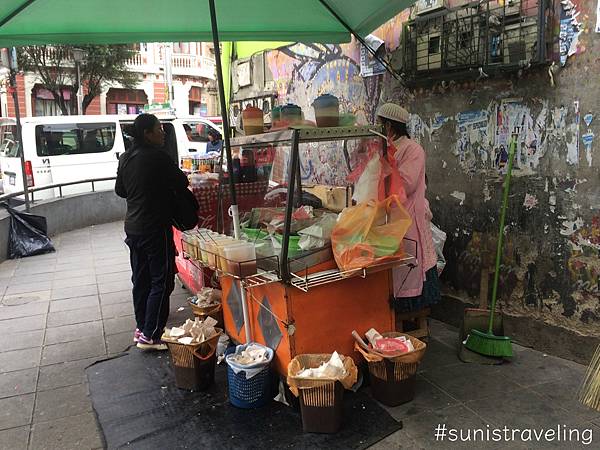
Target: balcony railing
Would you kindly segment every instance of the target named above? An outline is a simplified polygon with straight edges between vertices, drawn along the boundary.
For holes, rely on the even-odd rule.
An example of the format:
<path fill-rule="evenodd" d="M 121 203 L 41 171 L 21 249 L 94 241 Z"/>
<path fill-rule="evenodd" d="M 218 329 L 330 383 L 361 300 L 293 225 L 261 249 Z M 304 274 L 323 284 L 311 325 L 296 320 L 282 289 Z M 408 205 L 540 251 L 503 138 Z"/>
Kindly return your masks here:
<path fill-rule="evenodd" d="M 456 8 L 446 9 L 417 17 L 406 24 L 403 35 L 403 71 L 409 84 L 419 84 L 439 80 L 456 80 L 482 76 L 482 71 L 488 74 L 496 72 L 516 71 L 524 67 L 547 62 L 552 52 L 552 39 L 554 14 L 553 1 L 537 0 L 513 0 L 502 4 L 488 0 L 482 0 L 474 3 L 468 3 Z"/>

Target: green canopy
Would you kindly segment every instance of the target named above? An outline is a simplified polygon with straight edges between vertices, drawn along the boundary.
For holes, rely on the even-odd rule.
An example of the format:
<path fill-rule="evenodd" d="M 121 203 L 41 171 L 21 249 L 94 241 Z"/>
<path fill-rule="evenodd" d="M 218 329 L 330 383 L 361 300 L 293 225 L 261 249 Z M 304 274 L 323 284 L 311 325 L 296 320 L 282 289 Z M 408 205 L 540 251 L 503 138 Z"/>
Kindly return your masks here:
<path fill-rule="evenodd" d="M 42 44 L 127 43 L 136 42 L 212 41 L 210 14 L 208 1 L 203 0 L 0 0 L 0 47 Z M 319 0 L 216 0 L 220 41 L 282 41 L 336 43 L 349 41 L 350 35 L 346 29 L 323 5 Z M 364 36 L 412 4 L 415 0 L 327 0 L 327 4 L 358 34 Z"/>

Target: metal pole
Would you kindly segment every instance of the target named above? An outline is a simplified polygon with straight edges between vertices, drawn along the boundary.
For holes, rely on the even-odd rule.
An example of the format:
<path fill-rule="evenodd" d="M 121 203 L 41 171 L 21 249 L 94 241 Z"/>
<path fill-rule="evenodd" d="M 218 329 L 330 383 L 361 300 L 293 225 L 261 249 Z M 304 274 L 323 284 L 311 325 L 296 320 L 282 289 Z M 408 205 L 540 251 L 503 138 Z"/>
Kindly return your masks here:
<path fill-rule="evenodd" d="M 236 198 L 235 187 L 233 177 L 233 168 L 230 141 L 230 128 L 226 101 L 225 97 L 220 47 L 216 14 L 215 4 L 214 0 L 208 0 L 210 9 L 211 21 L 216 67 L 221 113 L 223 124 L 223 135 L 227 161 L 231 205 L 229 213 L 233 220 L 235 238 L 239 240 L 240 234 L 239 212 Z M 252 339 L 245 286 L 240 281 L 240 291 L 243 314 L 246 343 L 250 343 Z"/>
<path fill-rule="evenodd" d="M 220 43 L 218 33 L 218 28 L 216 14 L 215 4 L 214 0 L 208 0 L 210 9 L 214 50 L 216 62 L 216 70 L 222 119 L 223 123 L 223 134 L 226 156 L 230 191 L 231 207 L 229 213 L 233 220 L 234 230 L 234 236 L 238 239 L 240 234 L 239 213 L 236 197 L 235 187 L 233 177 L 233 168 L 230 141 L 230 127 L 224 89 L 224 84 L 221 60 Z"/>
<path fill-rule="evenodd" d="M 83 114 L 82 101 L 82 91 L 81 80 L 80 67 L 80 63 L 77 59 L 75 62 L 76 68 L 76 81 L 78 88 L 76 96 L 77 98 L 77 112 L 78 116 Z"/>
<path fill-rule="evenodd" d="M 17 70 L 17 57 L 16 48 L 12 47 L 9 59 L 10 77 L 10 83 L 15 110 L 16 130 L 18 145 L 18 151 L 20 156 L 22 177 L 23 181 L 23 188 L 25 200 L 26 211 L 30 211 L 29 189 L 25 166 L 25 160 L 22 139 L 22 130 L 20 116 L 20 112 L 16 80 Z"/>

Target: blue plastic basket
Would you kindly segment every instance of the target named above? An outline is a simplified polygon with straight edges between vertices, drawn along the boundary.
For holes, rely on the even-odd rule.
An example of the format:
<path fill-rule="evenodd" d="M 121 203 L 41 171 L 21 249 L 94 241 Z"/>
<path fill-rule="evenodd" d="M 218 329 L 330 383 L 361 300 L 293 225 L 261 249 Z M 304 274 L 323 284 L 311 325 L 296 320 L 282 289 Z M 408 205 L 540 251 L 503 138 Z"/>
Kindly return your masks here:
<path fill-rule="evenodd" d="M 231 404 L 239 408 L 250 409 L 261 407 L 269 403 L 272 399 L 270 369 L 270 363 L 273 357 L 273 352 L 270 348 L 270 360 L 262 364 L 249 367 L 254 369 L 263 366 L 262 370 L 250 379 L 246 379 L 246 371 L 241 371 L 236 374 L 227 360 L 227 355 L 239 352 L 246 348 L 248 344 L 229 349 L 226 353 L 229 399 Z"/>

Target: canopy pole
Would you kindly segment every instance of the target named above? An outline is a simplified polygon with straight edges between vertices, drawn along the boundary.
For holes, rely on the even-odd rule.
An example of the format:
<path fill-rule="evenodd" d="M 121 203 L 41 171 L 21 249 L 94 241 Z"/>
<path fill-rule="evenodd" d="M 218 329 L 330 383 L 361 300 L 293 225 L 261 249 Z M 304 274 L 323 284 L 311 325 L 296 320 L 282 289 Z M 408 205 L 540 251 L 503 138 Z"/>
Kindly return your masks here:
<path fill-rule="evenodd" d="M 9 51 L 10 85 L 10 89 L 12 96 L 15 109 L 16 132 L 18 143 L 18 149 L 21 165 L 21 171 L 23 182 L 23 190 L 24 194 L 26 211 L 29 212 L 30 208 L 29 189 L 27 176 L 25 168 L 25 160 L 22 135 L 22 129 L 18 95 L 16 77 L 18 69 L 17 64 L 17 59 L 16 48 L 12 47 Z"/>
<path fill-rule="evenodd" d="M 239 213 L 236 196 L 233 174 L 233 167 L 230 140 L 230 127 L 224 89 L 224 85 L 221 58 L 220 43 L 218 33 L 218 26 L 217 22 L 215 4 L 214 0 L 209 0 L 214 50 L 216 62 L 216 71 L 220 103 L 221 113 L 223 124 L 223 135 L 225 147 L 228 170 L 228 174 L 231 202 L 231 207 L 229 213 L 233 220 L 235 238 L 239 240 L 240 234 Z"/>
<path fill-rule="evenodd" d="M 218 33 L 218 27 L 214 0 L 209 0 L 214 50 L 216 62 L 216 68 L 223 127 L 224 141 L 227 161 L 231 203 L 229 214 L 232 218 L 234 227 L 234 238 L 240 239 L 240 231 L 239 214 L 234 183 L 232 158 L 230 142 L 230 128 L 224 90 L 224 84 L 221 60 L 220 43 Z M 245 333 L 246 343 L 250 343 L 252 339 L 251 329 L 245 287 L 243 283 L 239 282 Z M 234 280 L 234 283 L 238 282 Z"/>
<path fill-rule="evenodd" d="M 360 35 L 352 29 L 348 23 L 324 0 L 318 0 L 334 17 L 339 22 L 343 25 L 346 30 L 360 42 L 374 58 L 382 64 L 385 68 L 395 79 L 399 79 L 398 75 L 395 70 L 391 67 L 390 63 L 377 55 L 376 51 L 372 49 Z"/>

